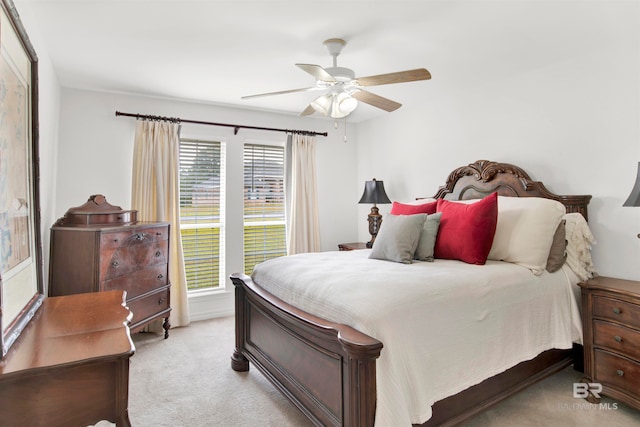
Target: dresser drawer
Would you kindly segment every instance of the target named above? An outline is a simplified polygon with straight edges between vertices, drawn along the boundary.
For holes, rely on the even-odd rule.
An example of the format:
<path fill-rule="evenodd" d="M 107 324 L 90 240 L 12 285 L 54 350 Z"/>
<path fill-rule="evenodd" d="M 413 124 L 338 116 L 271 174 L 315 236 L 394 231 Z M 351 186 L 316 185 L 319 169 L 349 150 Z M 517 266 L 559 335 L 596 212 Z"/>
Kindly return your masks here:
<path fill-rule="evenodd" d="M 128 275 L 120 276 L 113 279 L 103 281 L 100 290 L 104 291 L 111 290 L 125 290 L 127 293 L 127 299 L 130 300 L 138 296 L 165 286 L 168 284 L 168 270 L 167 263 L 136 271 Z"/>
<path fill-rule="evenodd" d="M 157 227 L 140 228 L 138 227 L 122 231 L 102 233 L 100 237 L 100 244 L 103 249 L 115 249 L 120 247 L 141 244 L 147 244 L 151 242 L 163 241 L 168 239 L 168 226 L 161 226 Z"/>
<path fill-rule="evenodd" d="M 617 356 L 608 352 L 596 349 L 594 352 L 595 361 L 594 366 L 594 381 L 613 386 L 639 397 L 640 397 L 640 363 L 632 361 L 623 357 Z"/>
<path fill-rule="evenodd" d="M 593 296 L 593 316 L 601 318 L 609 319 L 613 321 L 640 327 L 640 306 L 630 303 L 611 298 L 599 296 Z"/>
<path fill-rule="evenodd" d="M 615 352 L 620 353 L 632 359 L 640 361 L 640 331 L 628 328 L 624 326 L 613 323 L 596 320 L 593 323 L 593 340 L 594 346 L 609 349 Z"/>
<path fill-rule="evenodd" d="M 163 241 L 159 241 L 141 245 L 124 246 L 116 249 L 110 256 L 105 256 L 102 262 L 101 269 L 102 280 L 108 280 L 120 276 L 130 274 L 143 267 L 167 264 L 168 260 L 168 240 Z"/>
<path fill-rule="evenodd" d="M 166 288 L 161 291 L 147 296 L 130 301 L 127 301 L 127 305 L 133 314 L 131 325 L 132 332 L 136 332 L 136 328 L 140 322 L 145 321 L 150 318 L 158 315 L 169 310 L 169 288 Z"/>

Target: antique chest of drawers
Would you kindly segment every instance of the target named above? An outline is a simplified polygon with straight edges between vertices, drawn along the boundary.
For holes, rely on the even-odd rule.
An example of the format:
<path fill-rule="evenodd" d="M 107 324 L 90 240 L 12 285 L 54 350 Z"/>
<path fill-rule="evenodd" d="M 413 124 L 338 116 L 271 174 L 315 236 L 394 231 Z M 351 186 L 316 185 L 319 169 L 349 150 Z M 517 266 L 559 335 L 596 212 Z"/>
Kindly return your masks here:
<path fill-rule="evenodd" d="M 582 304 L 585 382 L 602 385 L 602 393 L 636 408 L 640 409 L 640 282 L 604 277 L 598 277 L 580 284 L 582 295 Z M 595 403 L 599 397 L 591 394 L 589 400 Z M 599 386 L 590 388 L 591 392 L 595 388 L 599 390 Z"/>
<path fill-rule="evenodd" d="M 166 339 L 169 331 L 170 297 L 170 284 L 168 278 L 169 236 L 169 224 L 162 222 L 142 222 L 136 220 L 137 211 L 124 211 L 116 206 L 109 205 L 103 195 L 94 195 L 84 205 L 71 209 L 51 227 L 50 263 L 48 296 L 56 296 L 113 290 L 126 290 L 126 302 L 133 315 L 130 326 L 132 334 L 137 332 L 155 319 L 164 318 L 163 326 Z"/>

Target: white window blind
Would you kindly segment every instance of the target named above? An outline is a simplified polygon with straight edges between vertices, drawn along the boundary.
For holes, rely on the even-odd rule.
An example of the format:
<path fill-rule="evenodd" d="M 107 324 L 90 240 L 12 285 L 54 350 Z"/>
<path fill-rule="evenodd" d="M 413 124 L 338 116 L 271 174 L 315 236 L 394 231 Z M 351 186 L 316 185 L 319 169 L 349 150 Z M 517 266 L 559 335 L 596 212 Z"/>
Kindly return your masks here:
<path fill-rule="evenodd" d="M 196 290 L 219 287 L 222 282 L 220 266 L 224 264 L 223 226 L 224 222 L 224 190 L 225 186 L 224 173 L 224 145 L 220 142 L 189 139 L 181 139 L 180 146 L 180 223 L 188 290 Z"/>
<path fill-rule="evenodd" d="M 285 162 L 284 146 L 253 144 L 245 144 L 244 149 L 244 270 L 246 274 L 250 274 L 257 263 L 276 257 L 286 255 L 285 204 L 285 196 L 284 192 L 285 182 Z"/>

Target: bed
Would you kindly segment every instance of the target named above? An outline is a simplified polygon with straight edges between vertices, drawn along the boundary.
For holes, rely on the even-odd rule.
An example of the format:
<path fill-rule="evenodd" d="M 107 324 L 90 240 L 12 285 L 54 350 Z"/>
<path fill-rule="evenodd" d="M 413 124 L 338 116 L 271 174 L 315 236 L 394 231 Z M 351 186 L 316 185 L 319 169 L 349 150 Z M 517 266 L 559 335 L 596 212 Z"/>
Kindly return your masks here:
<path fill-rule="evenodd" d="M 385 410 L 392 394 L 388 389 L 394 371 L 386 358 L 385 347 L 397 360 L 397 349 L 424 341 L 423 337 L 409 328 L 398 333 L 405 341 L 398 343 L 394 334 L 369 334 L 362 331 L 376 331 L 376 326 L 355 322 L 350 326 L 340 321 L 332 321 L 327 318 L 342 319 L 341 315 L 313 315 L 314 306 L 286 302 L 287 297 L 280 298 L 278 276 L 261 276 L 264 283 L 242 274 L 233 274 L 231 279 L 235 286 L 235 312 L 236 340 L 231 365 L 235 371 L 246 371 L 252 363 L 316 425 L 369 426 L 376 424 L 376 406 L 381 403 Z M 478 382 L 476 377 L 465 379 L 472 383 L 450 389 L 456 392 L 429 402 L 429 413 L 418 415 L 428 420 L 417 422 L 410 415 L 411 423 L 427 426 L 456 425 L 520 390 L 574 363 L 579 367 L 581 354 L 580 346 L 570 346 L 577 341 L 574 330 L 570 343 L 565 336 L 559 348 L 548 348 L 528 357 L 523 356 L 521 361 L 498 373 L 492 372 Z M 454 170 L 433 198 L 449 201 L 484 200 L 496 193 L 501 197 L 534 197 L 561 202 L 566 213 L 577 213 L 587 219 L 587 206 L 592 196 L 565 196 L 553 194 L 540 182 L 533 181 L 525 171 L 514 165 L 481 160 Z M 322 254 L 328 258 L 342 257 L 354 265 L 361 264 L 366 268 L 365 251 L 351 254 Z M 502 269 L 503 261 L 488 262 L 485 270 Z M 309 275 L 303 270 L 297 283 L 304 290 Z M 349 282 L 355 282 L 351 273 L 337 268 L 337 276 L 345 276 Z M 461 266 L 467 276 L 475 274 L 474 266 Z M 522 275 L 519 267 L 507 266 L 509 274 Z M 436 264 L 456 266 L 458 261 L 447 260 Z M 431 268 L 430 264 L 417 262 L 413 268 Z M 432 384 L 418 384 L 423 391 L 429 392 Z M 438 366 L 425 361 L 425 368 L 439 370 Z M 400 280 L 392 271 L 388 283 Z M 389 263 L 399 273 L 401 266 Z M 313 266 L 313 259 L 307 259 L 308 266 Z M 462 358 L 470 370 L 474 367 Z M 459 366 L 459 372 L 465 372 L 465 366 Z M 384 341 L 373 336 L 387 336 Z M 389 420 L 386 411 L 382 419 Z M 268 281 L 270 290 L 264 289 Z"/>

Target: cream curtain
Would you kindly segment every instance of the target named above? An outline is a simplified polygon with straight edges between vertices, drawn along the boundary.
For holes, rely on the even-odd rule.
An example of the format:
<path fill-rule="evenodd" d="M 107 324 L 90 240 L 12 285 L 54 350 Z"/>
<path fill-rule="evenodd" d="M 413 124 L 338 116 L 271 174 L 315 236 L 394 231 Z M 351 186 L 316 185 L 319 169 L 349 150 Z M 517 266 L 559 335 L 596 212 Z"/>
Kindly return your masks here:
<path fill-rule="evenodd" d="M 291 140 L 291 156 L 290 163 L 291 167 L 290 204 L 287 235 L 287 246 L 289 254 L 320 251 L 320 242 L 318 212 L 316 168 L 316 137 L 299 134 L 294 134 Z"/>
<path fill-rule="evenodd" d="M 189 315 L 186 278 L 183 257 L 182 243 L 180 235 L 179 194 L 179 124 L 161 121 L 153 121 L 139 120 L 136 127 L 133 158 L 132 209 L 138 210 L 138 220 L 143 221 L 161 221 L 170 223 L 169 258 L 169 279 L 171 284 L 170 295 L 171 308 L 170 321 L 172 327 L 185 326 L 189 324 Z"/>

